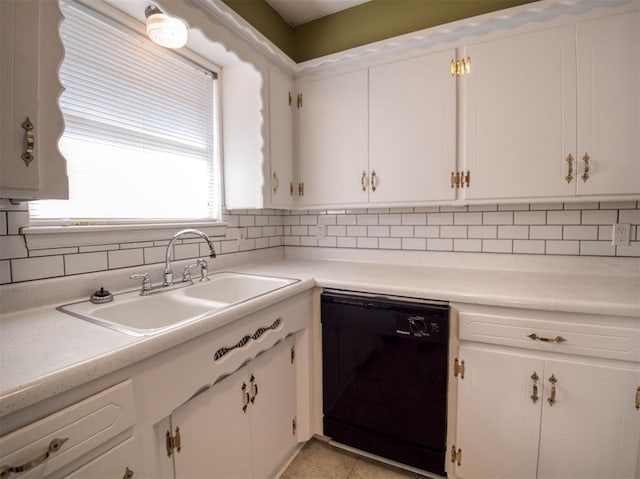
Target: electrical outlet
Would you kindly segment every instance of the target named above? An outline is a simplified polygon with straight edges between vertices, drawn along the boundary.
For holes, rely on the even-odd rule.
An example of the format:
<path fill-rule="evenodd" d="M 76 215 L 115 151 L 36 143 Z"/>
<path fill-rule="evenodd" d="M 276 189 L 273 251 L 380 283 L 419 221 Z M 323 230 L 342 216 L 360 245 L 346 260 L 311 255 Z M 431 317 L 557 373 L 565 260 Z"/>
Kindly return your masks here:
<path fill-rule="evenodd" d="M 326 238 L 327 232 L 327 226 L 324 224 L 319 224 L 315 226 L 316 230 L 316 236 L 318 239 L 322 239 Z"/>
<path fill-rule="evenodd" d="M 613 235 L 612 244 L 615 246 L 628 246 L 630 239 L 630 224 L 613 224 Z"/>

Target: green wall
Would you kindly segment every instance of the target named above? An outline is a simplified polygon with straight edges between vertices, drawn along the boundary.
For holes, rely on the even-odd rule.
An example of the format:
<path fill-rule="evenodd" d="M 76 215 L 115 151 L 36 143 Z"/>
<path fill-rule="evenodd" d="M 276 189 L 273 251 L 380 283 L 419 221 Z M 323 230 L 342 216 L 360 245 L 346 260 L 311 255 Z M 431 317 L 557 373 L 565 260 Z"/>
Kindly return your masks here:
<path fill-rule="evenodd" d="M 289 26 L 265 0 L 223 0 L 226 4 L 249 22 L 295 61 L 301 62 L 354 47 L 438 25 L 531 2 L 535 0 L 373 0 L 293 28 Z"/>

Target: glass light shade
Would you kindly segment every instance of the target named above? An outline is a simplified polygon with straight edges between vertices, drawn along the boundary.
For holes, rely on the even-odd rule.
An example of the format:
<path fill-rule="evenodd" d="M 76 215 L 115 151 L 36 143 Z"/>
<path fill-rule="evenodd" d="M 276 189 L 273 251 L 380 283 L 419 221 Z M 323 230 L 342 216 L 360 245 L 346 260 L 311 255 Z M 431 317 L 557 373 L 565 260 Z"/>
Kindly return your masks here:
<path fill-rule="evenodd" d="M 146 24 L 146 30 L 149 37 L 154 43 L 167 48 L 179 48 L 184 46 L 187 42 L 188 28 L 185 22 L 178 18 L 169 16 L 163 13 L 155 13 L 147 17 Z"/>

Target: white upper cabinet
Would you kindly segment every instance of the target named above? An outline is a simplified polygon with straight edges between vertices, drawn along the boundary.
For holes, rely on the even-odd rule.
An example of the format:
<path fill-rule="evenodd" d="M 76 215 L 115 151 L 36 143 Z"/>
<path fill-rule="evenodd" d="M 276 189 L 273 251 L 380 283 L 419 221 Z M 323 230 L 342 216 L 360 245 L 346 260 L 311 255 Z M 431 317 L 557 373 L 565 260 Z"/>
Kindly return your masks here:
<path fill-rule="evenodd" d="M 293 81 L 291 77 L 272 67 L 269 71 L 269 118 L 270 140 L 270 191 L 272 207 L 291 207 L 294 196 L 293 140 L 293 113 L 294 109 L 293 94 Z"/>
<path fill-rule="evenodd" d="M 469 187 L 464 189 L 464 198 L 472 200 L 490 200 L 568 196 L 575 192 L 575 182 L 565 180 L 571 168 L 575 177 L 576 109 L 576 79 L 575 26 L 566 26 L 492 40 L 466 46 L 462 51 L 464 59 L 469 58 L 471 62 L 470 72 L 458 78 L 462 95 L 461 144 L 460 161 L 462 169 L 470 172 Z"/>
<path fill-rule="evenodd" d="M 299 204 L 304 206 L 339 205 L 343 206 L 363 204 L 367 202 L 367 189 L 365 184 L 368 167 L 368 70 L 359 71 L 322 78 L 305 79 L 300 82 L 297 102 L 299 109 L 299 183 L 297 189 Z"/>
<path fill-rule="evenodd" d="M 582 196 L 609 198 L 640 194 L 640 11 L 593 19 L 572 25 L 517 35 L 466 46 L 462 49 L 463 57 L 471 59 L 471 72 L 459 79 L 462 96 L 460 142 L 460 162 L 463 173 L 470 172 L 470 183 L 460 196 L 463 200 L 514 200 L 566 198 Z"/>
<path fill-rule="evenodd" d="M 369 69 L 369 202 L 390 204 L 453 200 L 456 195 L 449 182 L 450 173 L 455 169 L 456 155 L 456 82 L 450 72 L 450 62 L 455 56 L 455 50 L 452 49 L 376 67 Z"/>
<path fill-rule="evenodd" d="M 57 2 L 3 0 L 0 4 L 0 198 L 27 199 L 68 198 L 68 186 L 65 161 L 58 149 L 58 139 L 63 130 L 63 122 L 57 101 L 61 88 L 58 78 L 58 69 L 62 56 L 62 44 L 57 30 L 61 15 Z"/>
<path fill-rule="evenodd" d="M 578 195 L 640 194 L 640 11 L 627 14 L 610 16 L 577 24 L 578 91 L 578 147 L 576 151 L 579 168 L 576 180 Z"/>

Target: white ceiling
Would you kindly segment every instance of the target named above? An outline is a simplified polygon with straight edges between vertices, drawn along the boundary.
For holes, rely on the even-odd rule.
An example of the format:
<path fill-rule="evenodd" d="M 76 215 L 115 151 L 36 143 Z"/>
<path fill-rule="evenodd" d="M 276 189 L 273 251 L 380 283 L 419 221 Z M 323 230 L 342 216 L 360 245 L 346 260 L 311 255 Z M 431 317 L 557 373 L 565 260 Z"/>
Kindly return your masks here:
<path fill-rule="evenodd" d="M 265 0 L 292 26 L 297 26 L 330 14 L 361 4 L 370 0 Z"/>

